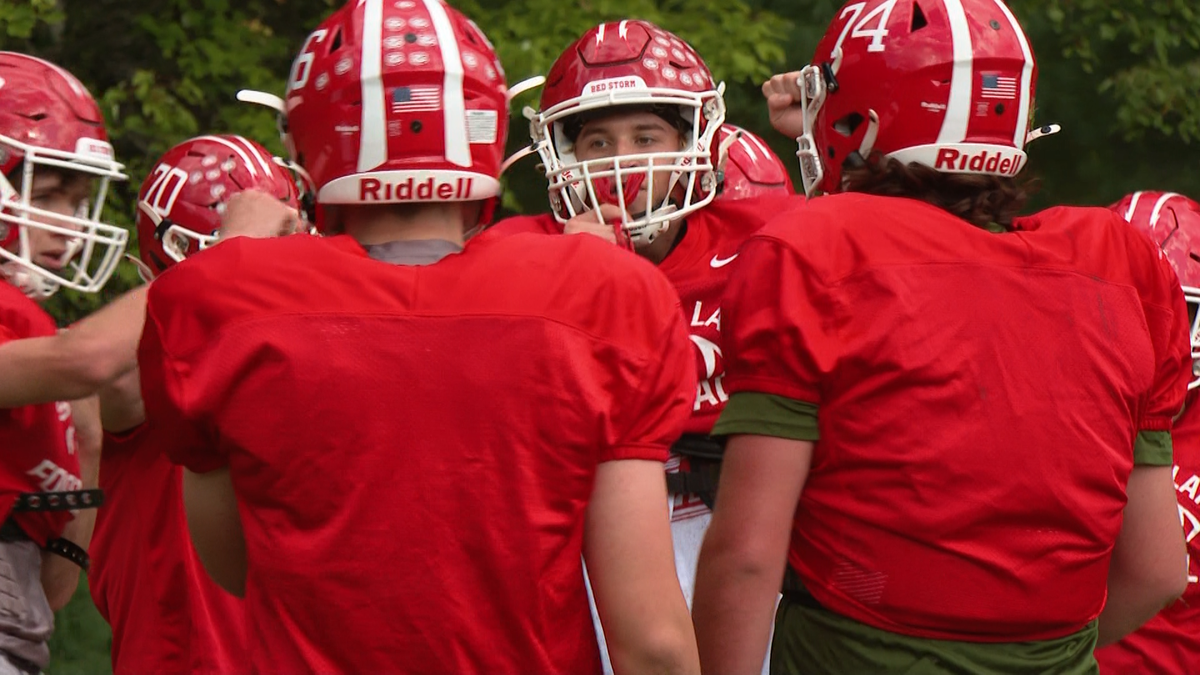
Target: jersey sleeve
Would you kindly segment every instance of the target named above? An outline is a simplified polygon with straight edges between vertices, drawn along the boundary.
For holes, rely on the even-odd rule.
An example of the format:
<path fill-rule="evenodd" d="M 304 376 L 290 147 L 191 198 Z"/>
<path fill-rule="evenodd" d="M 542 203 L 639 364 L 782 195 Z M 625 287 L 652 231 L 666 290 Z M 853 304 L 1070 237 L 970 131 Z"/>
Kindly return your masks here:
<path fill-rule="evenodd" d="M 838 355 L 839 343 L 834 332 L 838 308 L 818 274 L 784 242 L 771 237 L 755 236 L 741 248 L 739 264 L 732 274 L 722 300 L 722 340 L 726 367 L 725 388 L 732 396 L 740 392 L 769 394 L 820 407 L 822 381 L 827 377 Z"/>
<path fill-rule="evenodd" d="M 193 393 L 194 384 L 190 376 L 197 364 L 178 354 L 179 330 L 183 324 L 171 321 L 170 313 L 188 305 L 175 295 L 179 284 L 163 283 L 176 280 L 165 275 L 152 285 L 148 294 L 145 326 L 138 351 L 141 385 L 146 417 L 146 433 L 152 437 L 155 445 L 164 448 L 171 461 L 199 474 L 221 468 L 228 460 L 218 452 L 215 431 L 200 421 L 193 407 L 197 397 Z M 194 355 L 195 350 L 190 350 L 188 356 Z"/>
<path fill-rule="evenodd" d="M 621 376 L 621 390 L 616 392 L 608 441 L 599 458 L 600 462 L 624 459 L 644 459 L 665 462 L 669 456 L 669 446 L 679 438 L 692 411 L 696 395 L 697 382 L 692 347 L 683 322 L 682 313 L 677 296 L 664 277 L 651 284 L 652 297 L 643 301 L 641 326 L 628 326 L 628 333 L 638 347 L 636 357 L 630 360 L 627 372 Z M 662 275 L 656 270 L 650 270 L 657 275 Z"/>
<path fill-rule="evenodd" d="M 1146 397 L 1138 427 L 1140 432 L 1169 432 L 1173 420 L 1181 412 L 1187 392 L 1187 386 L 1192 377 L 1193 362 L 1191 356 L 1190 331 L 1187 306 L 1180 283 L 1166 259 L 1152 253 L 1146 256 L 1153 266 L 1148 278 L 1147 288 L 1141 289 L 1142 304 L 1155 354 L 1155 372 L 1153 382 Z"/>

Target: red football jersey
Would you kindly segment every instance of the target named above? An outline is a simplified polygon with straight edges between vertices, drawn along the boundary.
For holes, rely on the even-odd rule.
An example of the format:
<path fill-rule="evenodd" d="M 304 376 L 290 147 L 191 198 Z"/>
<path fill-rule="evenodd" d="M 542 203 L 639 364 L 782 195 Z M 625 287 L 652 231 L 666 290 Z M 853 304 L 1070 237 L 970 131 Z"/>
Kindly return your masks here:
<path fill-rule="evenodd" d="M 643 260 L 592 237 L 513 236 L 472 241 L 463 251 L 428 266 L 397 266 L 371 260 L 351 238 L 296 237 L 224 242 L 165 272 L 150 289 L 146 328 L 140 348 L 144 400 L 151 429 L 169 429 L 171 458 L 197 472 L 230 466 L 247 543 L 246 611 L 251 669 L 278 672 L 599 672 L 600 662 L 580 564 L 585 513 L 598 462 L 623 459 L 664 461 L 691 408 L 695 382 L 677 299 L 664 276 Z"/>
<path fill-rule="evenodd" d="M 1005 642 L 1047 639 L 1078 631 L 1098 615 L 1104 602 L 1109 558 L 1120 526 L 1127 478 L 1134 464 L 1132 441 L 1139 430 L 1168 430 L 1181 405 L 1191 370 L 1184 299 L 1174 275 L 1148 240 L 1106 209 L 1055 208 L 1017 222 L 1016 231 L 994 234 L 920 201 L 849 193 L 822 197 L 768 225 L 744 245 L 723 302 L 728 392 L 764 392 L 818 405 L 820 437 L 796 516 L 789 561 L 813 595 L 833 611 L 887 631 L 928 638 Z"/>
<path fill-rule="evenodd" d="M 698 383 L 692 414 L 683 430 L 688 433 L 709 434 L 728 398 L 723 384 L 724 364 L 720 336 L 721 317 L 720 300 L 741 244 L 770 219 L 802 203 L 804 197 L 795 195 L 773 195 L 739 200 L 717 201 L 687 216 L 687 230 L 677 245 L 658 266 L 672 284 L 680 298 L 682 311 L 694 352 Z M 501 236 L 522 232 L 561 234 L 564 227 L 550 213 L 536 216 L 516 216 L 501 221 L 487 231 L 487 236 Z M 671 519 L 678 521 L 709 512 L 708 508 L 697 495 L 675 495 Z M 685 468 L 686 459 L 674 453 L 666 466 L 668 473 Z"/>
<path fill-rule="evenodd" d="M 99 510 L 90 549 L 92 565 L 88 575 L 90 593 L 102 617 L 111 625 L 113 635 L 111 656 L 114 673 L 230 673 L 245 670 L 246 658 L 242 602 L 216 585 L 204 571 L 191 543 L 183 509 L 181 486 L 182 469 L 169 461 L 160 448 L 149 444 L 144 425 L 124 434 L 105 434 L 100 471 L 100 485 L 106 496 L 106 504 Z"/>
<path fill-rule="evenodd" d="M 1178 496 L 1179 511 L 1188 547 L 1188 586 L 1183 596 L 1137 631 L 1113 645 L 1097 650 L 1095 654 L 1104 675 L 1140 675 L 1146 673 L 1187 673 L 1200 666 L 1200 391 L 1193 391 L 1189 396 L 1183 416 L 1177 421 L 1172 432 L 1174 452 L 1173 474 Z"/>
<path fill-rule="evenodd" d="M 19 493 L 30 492 L 79 490 L 82 485 L 70 404 L 65 401 L 10 409 L 0 409 L 0 448 L 4 448 L 4 460 L 0 464 L 0 523 L 8 518 Z M 18 339 L 55 335 L 57 330 L 53 319 L 34 302 L 9 283 L 0 282 L 0 343 Z M 69 511 L 12 514 L 14 519 L 31 539 L 44 546 L 47 540 L 60 536 L 65 526 L 73 517 Z"/>

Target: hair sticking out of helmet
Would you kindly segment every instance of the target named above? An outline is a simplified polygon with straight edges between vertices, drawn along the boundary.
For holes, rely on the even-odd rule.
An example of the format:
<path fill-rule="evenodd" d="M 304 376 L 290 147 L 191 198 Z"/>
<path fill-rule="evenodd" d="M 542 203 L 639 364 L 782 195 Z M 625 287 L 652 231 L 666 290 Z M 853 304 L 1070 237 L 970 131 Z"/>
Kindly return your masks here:
<path fill-rule="evenodd" d="M 1110 208 L 1135 227 L 1150 237 L 1159 247 L 1176 272 L 1182 286 L 1191 322 L 1191 346 L 1194 378 L 1189 384 L 1189 389 L 1200 388 L 1200 203 L 1182 195 L 1168 192 L 1140 191 L 1128 195 Z"/>
<path fill-rule="evenodd" d="M 673 221 L 706 205 L 714 198 L 717 186 L 716 136 L 725 116 L 722 84 L 715 83 L 705 63 L 688 43 L 647 21 L 627 20 L 602 24 L 586 32 L 562 54 L 549 71 L 538 111 L 531 118 L 531 140 L 541 159 L 549 184 L 550 205 L 560 223 L 615 199 L 618 191 L 624 203 L 634 175 L 641 175 L 639 188 L 645 190 L 647 206 L 643 214 L 624 213 L 622 225 L 635 244 L 649 243 Z M 575 137 L 587 121 L 635 109 L 651 111 L 679 130 L 684 141 L 678 150 L 582 160 L 575 146 Z"/>
<path fill-rule="evenodd" d="M 847 3 L 836 16 L 800 78 L 804 132 L 798 140 L 802 179 L 807 193 L 840 191 L 843 163 L 868 161 L 874 151 L 905 164 L 917 163 L 942 172 L 1014 177 L 1026 166 L 1026 143 L 1059 130 L 1055 124 L 1031 131 L 1037 70 L 1032 49 L 1019 23 L 1002 0 L 867 0 Z"/>
<path fill-rule="evenodd" d="M 14 52 L 0 52 L 0 203 L 0 275 L 32 297 L 45 298 L 62 286 L 83 292 L 99 292 L 115 270 L 128 238 L 125 229 L 100 220 L 110 181 L 126 179 L 122 165 L 115 161 L 98 106 L 86 88 L 71 74 L 50 62 Z M 34 185 L 45 184 L 48 175 L 58 176 L 57 182 L 83 185 L 80 203 L 50 208 L 34 203 Z M 33 249 L 33 232 L 37 240 L 58 242 L 50 247 L 60 249 L 51 256 Z"/>
<path fill-rule="evenodd" d="M 499 178 L 508 124 L 508 96 L 504 72 L 491 44 L 474 23 L 439 0 L 386 1 L 382 0 L 352 0 L 325 20 L 306 39 L 293 64 L 282 104 L 268 97 L 244 92 L 239 98 L 282 109 L 280 130 L 291 158 L 311 177 L 318 205 L 350 205 L 485 201 L 482 220 L 489 219 L 500 192 Z M 318 229 L 326 226 L 318 216 Z"/>
<path fill-rule="evenodd" d="M 152 278 L 174 264 L 215 242 L 225 202 L 235 193 L 250 189 L 263 191 L 298 209 L 300 196 L 296 177 L 289 172 L 285 161 L 273 156 L 266 148 L 254 141 L 235 135 L 206 135 L 187 140 L 168 150 L 158 161 L 141 186 L 138 197 L 137 229 L 141 262 L 138 270 Z"/>

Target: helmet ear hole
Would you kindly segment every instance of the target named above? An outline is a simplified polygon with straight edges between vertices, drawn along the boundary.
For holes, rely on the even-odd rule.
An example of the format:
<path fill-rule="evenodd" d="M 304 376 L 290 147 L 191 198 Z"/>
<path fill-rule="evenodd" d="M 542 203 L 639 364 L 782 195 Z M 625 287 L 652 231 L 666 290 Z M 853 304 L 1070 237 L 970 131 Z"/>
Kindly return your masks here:
<path fill-rule="evenodd" d="M 837 120 L 833 125 L 833 129 L 842 136 L 848 138 L 853 136 L 858 127 L 865 121 L 864 116 L 856 112 L 853 112 Z"/>
<path fill-rule="evenodd" d="M 910 33 L 914 33 L 923 28 L 928 27 L 928 22 L 920 6 L 917 2 L 913 2 L 912 11 L 912 16 L 910 24 Z"/>

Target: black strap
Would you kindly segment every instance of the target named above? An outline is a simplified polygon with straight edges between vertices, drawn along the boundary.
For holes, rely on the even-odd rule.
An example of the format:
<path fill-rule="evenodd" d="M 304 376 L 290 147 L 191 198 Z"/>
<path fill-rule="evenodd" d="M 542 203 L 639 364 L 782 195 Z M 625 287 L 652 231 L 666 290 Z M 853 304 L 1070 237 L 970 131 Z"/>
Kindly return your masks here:
<path fill-rule="evenodd" d="M 13 513 L 56 511 L 92 508 L 98 508 L 103 502 L 103 492 L 99 489 L 50 492 L 21 493 L 11 509 Z"/>
<path fill-rule="evenodd" d="M 674 473 L 666 473 L 667 490 L 673 494 L 695 494 L 700 495 L 706 492 L 716 491 L 717 481 L 713 473 L 709 472 L 699 472 L 682 471 Z"/>
<path fill-rule="evenodd" d="M 671 450 L 681 455 L 719 461 L 723 458 L 724 450 L 724 443 L 704 434 L 690 434 L 684 434 L 672 445 Z"/>
<path fill-rule="evenodd" d="M 69 540 L 62 538 L 57 538 L 47 542 L 45 550 L 60 556 L 76 564 L 85 572 L 89 571 L 90 567 L 90 558 L 87 552 L 77 544 Z"/>

